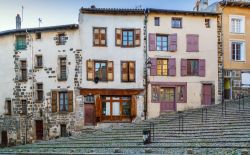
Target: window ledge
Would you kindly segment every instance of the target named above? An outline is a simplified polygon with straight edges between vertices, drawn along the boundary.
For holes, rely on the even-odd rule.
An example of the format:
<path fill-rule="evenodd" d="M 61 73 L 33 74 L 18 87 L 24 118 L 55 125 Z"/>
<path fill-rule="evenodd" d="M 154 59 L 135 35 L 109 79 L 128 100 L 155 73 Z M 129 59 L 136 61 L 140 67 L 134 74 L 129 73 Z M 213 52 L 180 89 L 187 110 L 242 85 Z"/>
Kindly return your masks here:
<path fill-rule="evenodd" d="M 42 66 L 34 66 L 35 69 L 42 69 L 44 67 Z"/>
<path fill-rule="evenodd" d="M 245 63 L 247 61 L 245 60 L 231 60 L 234 62 L 241 63 Z"/>
<path fill-rule="evenodd" d="M 19 82 L 27 82 L 29 80 L 25 79 L 27 80 L 19 80 Z"/>
<path fill-rule="evenodd" d="M 67 81 L 67 79 L 64 79 L 58 78 L 58 81 Z"/>
<path fill-rule="evenodd" d="M 41 100 L 36 100 L 35 103 L 43 103 L 43 101 Z"/>
<path fill-rule="evenodd" d="M 230 32 L 231 34 L 238 35 L 245 35 L 247 33 L 243 32 Z"/>

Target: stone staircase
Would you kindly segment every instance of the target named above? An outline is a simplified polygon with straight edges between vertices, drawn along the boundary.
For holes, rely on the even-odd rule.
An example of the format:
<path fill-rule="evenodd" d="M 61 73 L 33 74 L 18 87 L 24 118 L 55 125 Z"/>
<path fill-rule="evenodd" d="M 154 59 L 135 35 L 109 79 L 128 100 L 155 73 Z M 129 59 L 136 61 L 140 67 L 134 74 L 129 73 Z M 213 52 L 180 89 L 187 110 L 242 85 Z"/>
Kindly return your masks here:
<path fill-rule="evenodd" d="M 225 102 L 226 108 L 223 105 L 223 114 L 221 104 L 203 108 L 189 110 L 179 113 L 162 114 L 160 117 L 143 121 L 137 123 L 125 124 L 123 126 L 110 128 L 92 130 L 83 132 L 81 135 L 40 142 L 38 143 L 1 149 L 0 153 L 7 154 L 114 154 L 142 154 L 146 153 L 163 154 L 201 154 L 241 154 L 241 152 L 250 152 L 250 98 L 244 98 L 244 110 L 243 107 L 243 100 L 241 100 L 241 106 L 239 110 L 239 104 L 238 100 Z M 142 130 L 149 127 L 149 123 L 154 123 L 154 136 L 151 144 L 144 145 L 142 141 Z M 183 118 L 183 127 L 182 122 L 180 118 Z"/>

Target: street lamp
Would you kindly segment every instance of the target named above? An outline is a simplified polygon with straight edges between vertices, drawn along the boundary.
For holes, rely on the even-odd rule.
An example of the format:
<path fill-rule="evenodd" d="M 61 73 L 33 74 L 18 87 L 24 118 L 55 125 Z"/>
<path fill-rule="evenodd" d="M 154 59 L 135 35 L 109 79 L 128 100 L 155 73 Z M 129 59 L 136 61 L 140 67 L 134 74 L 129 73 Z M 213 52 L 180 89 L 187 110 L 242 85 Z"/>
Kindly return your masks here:
<path fill-rule="evenodd" d="M 146 61 L 145 62 L 146 69 L 145 76 L 145 88 L 146 86 L 145 91 L 146 91 L 145 94 L 144 110 L 144 118 L 146 121 L 147 117 L 147 113 L 148 109 L 147 111 L 148 97 L 148 83 L 149 85 L 148 78 L 148 69 L 150 69 L 152 65 L 152 63 L 149 57 L 148 57 Z"/>

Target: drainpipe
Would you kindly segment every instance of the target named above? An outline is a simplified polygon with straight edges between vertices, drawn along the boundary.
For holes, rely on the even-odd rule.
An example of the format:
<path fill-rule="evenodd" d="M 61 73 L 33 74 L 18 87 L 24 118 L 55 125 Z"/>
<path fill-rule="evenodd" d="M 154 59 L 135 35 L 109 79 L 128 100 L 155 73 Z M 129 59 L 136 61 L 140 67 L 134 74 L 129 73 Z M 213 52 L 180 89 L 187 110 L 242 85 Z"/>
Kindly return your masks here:
<path fill-rule="evenodd" d="M 145 92 L 144 107 L 144 117 L 145 121 L 147 119 L 148 105 L 148 70 L 147 65 L 148 61 L 147 46 L 147 23 L 149 10 L 146 8 L 144 11 L 144 27 L 145 27 L 144 31 L 145 35 L 144 38 L 145 36 L 144 41 L 144 52 L 145 58 L 144 71 L 145 75 L 144 73 L 145 85 L 144 83 L 145 88 Z"/>

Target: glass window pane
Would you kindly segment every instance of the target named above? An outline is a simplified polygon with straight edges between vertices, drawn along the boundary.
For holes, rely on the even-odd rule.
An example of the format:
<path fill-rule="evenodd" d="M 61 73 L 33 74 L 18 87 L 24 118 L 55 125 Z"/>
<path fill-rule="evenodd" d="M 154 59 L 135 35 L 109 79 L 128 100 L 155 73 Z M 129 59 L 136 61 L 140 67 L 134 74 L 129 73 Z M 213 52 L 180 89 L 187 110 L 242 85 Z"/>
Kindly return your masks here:
<path fill-rule="evenodd" d="M 112 115 L 115 116 L 119 116 L 120 114 L 120 102 L 113 102 L 112 105 Z"/>
<path fill-rule="evenodd" d="M 129 102 L 123 102 L 122 105 L 122 110 L 123 108 L 122 114 L 126 116 L 130 116 L 130 106 Z"/>

